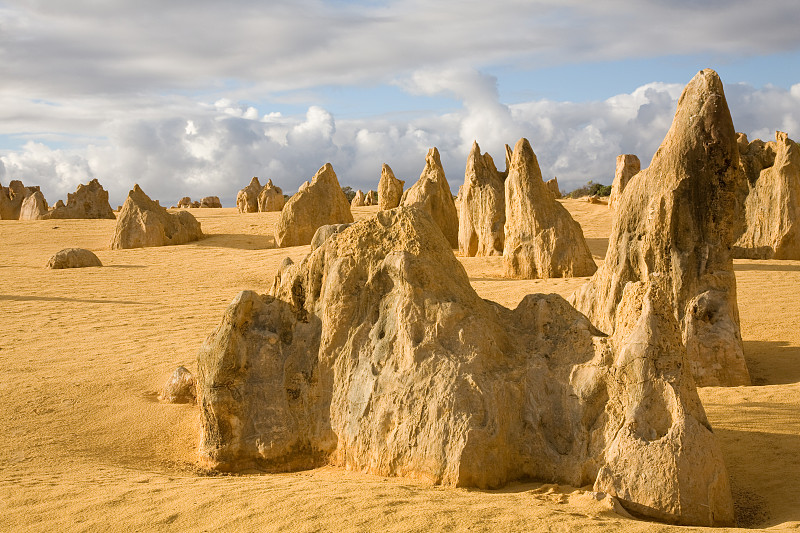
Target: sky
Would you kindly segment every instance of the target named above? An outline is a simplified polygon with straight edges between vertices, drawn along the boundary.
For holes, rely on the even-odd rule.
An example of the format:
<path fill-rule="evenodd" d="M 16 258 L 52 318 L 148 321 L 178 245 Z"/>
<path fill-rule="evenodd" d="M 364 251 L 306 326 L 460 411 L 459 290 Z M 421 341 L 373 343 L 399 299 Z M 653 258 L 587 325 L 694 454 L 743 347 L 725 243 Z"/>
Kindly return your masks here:
<path fill-rule="evenodd" d="M 95 177 L 109 190 L 112 206 L 120 205 L 135 182 L 160 203 L 174 205 L 180 197 L 220 196 L 224 206 L 234 206 L 236 193 L 256 175 L 292 193 L 328 161 L 333 165 L 341 184 L 364 190 L 376 189 L 383 162 L 410 186 L 420 176 L 429 147 L 438 147 L 453 194 L 463 182 L 467 155 L 474 140 L 504 169 L 504 146 L 526 136 L 536 152 L 545 180 L 556 175 L 563 191 L 571 190 L 589 181 L 611 184 L 617 154 L 634 153 L 646 166 L 669 128 L 681 90 L 700 69 L 711 67 L 720 74 L 737 131 L 769 141 L 779 129 L 800 140 L 800 6 L 796 0 L 606 0 L 602 2 L 575 0 L 442 0 L 354 0 L 226 1 L 0 0 L 0 184 L 14 179 L 40 186 L 51 205 Z"/>

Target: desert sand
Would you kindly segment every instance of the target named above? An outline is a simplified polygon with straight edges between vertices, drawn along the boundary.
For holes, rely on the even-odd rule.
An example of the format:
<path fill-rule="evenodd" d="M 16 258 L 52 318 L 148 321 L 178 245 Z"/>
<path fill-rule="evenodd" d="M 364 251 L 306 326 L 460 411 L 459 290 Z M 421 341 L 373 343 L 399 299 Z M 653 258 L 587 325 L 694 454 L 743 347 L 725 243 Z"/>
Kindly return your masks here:
<path fill-rule="evenodd" d="M 598 502 L 587 488 L 520 482 L 495 491 L 444 488 L 406 479 L 375 477 L 330 467 L 286 474 L 210 475 L 196 467 L 198 407 L 157 403 L 157 391 L 179 364 L 195 371 L 198 347 L 219 322 L 230 301 L 243 289 L 265 292 L 282 258 L 302 259 L 310 247 L 276 248 L 273 230 L 279 212 L 239 214 L 235 208 L 192 210 L 208 238 L 185 245 L 111 251 L 115 220 L 0 221 L 0 425 L 0 531 L 440 531 L 463 530 L 528 531 L 664 531 L 695 530 L 627 518 L 612 511 L 607 499 Z M 735 260 L 744 349 L 753 387 L 703 387 L 699 392 L 724 453 L 741 526 L 782 530 L 800 528 L 800 266 L 800 261 Z M 513 308 L 528 292 L 555 293 L 567 297 L 588 278 L 517 280 L 502 278 L 502 256 L 460 258 L 480 296 Z M 613 214 L 606 206 L 573 200 L 559 200 L 580 224 L 596 263 L 603 261 Z M 45 269 L 48 258 L 65 247 L 86 247 L 99 257 L 104 267 L 58 270 Z M 378 206 L 353 208 L 356 220 L 375 214 Z"/>

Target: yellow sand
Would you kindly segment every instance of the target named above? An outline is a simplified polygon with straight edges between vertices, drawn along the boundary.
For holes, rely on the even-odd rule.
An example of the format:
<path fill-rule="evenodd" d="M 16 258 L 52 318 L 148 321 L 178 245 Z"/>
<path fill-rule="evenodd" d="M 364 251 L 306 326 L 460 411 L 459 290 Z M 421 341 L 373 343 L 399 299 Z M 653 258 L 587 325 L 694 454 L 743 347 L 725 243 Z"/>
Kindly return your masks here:
<path fill-rule="evenodd" d="M 303 258 L 309 247 L 276 249 L 271 230 L 278 214 L 238 214 L 232 209 L 193 209 L 209 239 L 181 246 L 115 251 L 108 249 L 115 221 L 0 221 L 0 531 L 439 531 L 462 530 L 529 531 L 672 531 L 689 529 L 626 519 L 580 489 L 532 483 L 515 484 L 497 492 L 436 487 L 404 479 L 388 479 L 328 468 L 282 475 L 204 476 L 194 468 L 198 413 L 197 406 L 158 404 L 155 393 L 179 364 L 194 371 L 197 348 L 220 320 L 225 307 L 242 288 L 265 292 L 282 257 Z M 755 385 L 751 387 L 701 389 L 701 395 L 725 455 L 743 525 L 781 529 L 800 528 L 800 261 L 736 261 L 741 321 L 747 360 Z M 555 292 L 567 297 L 584 279 L 515 281 L 499 278 L 501 258 L 461 258 L 480 296 L 514 307 L 528 292 Z M 604 256 L 611 219 L 609 208 L 566 199 L 564 203 L 579 221 L 598 262 Z M 105 267 L 53 271 L 43 268 L 50 256 L 64 247 L 84 247 L 95 251 Z M 355 208 L 356 219 L 369 216 L 377 207 Z"/>

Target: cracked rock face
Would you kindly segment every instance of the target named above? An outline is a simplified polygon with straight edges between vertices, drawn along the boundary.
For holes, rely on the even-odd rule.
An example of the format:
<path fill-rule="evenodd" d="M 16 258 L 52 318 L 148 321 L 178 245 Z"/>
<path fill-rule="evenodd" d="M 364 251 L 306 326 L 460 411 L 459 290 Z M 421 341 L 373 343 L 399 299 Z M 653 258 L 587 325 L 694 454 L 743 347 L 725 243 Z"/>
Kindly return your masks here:
<path fill-rule="evenodd" d="M 182 244 L 197 240 L 203 237 L 200 224 L 190 212 L 184 211 L 172 214 L 152 200 L 144 193 L 137 183 L 129 194 L 119 214 L 111 245 L 111 249 L 121 249 Z"/>
<path fill-rule="evenodd" d="M 481 154 L 478 143 L 474 142 L 467 161 L 464 183 L 459 192 L 459 252 L 464 256 L 479 256 L 502 255 L 503 251 L 505 216 L 504 187 L 503 176 L 497 170 L 493 160 L 489 154 Z"/>
<path fill-rule="evenodd" d="M 783 132 L 776 132 L 775 142 L 766 143 L 756 140 L 748 144 L 742 155 L 744 172 L 756 173 L 758 177 L 751 186 L 745 202 L 745 217 L 746 229 L 734 245 L 734 257 L 754 259 L 800 259 L 800 147 Z"/>
<path fill-rule="evenodd" d="M 315 232 L 320 226 L 334 224 L 350 223 L 354 220 L 350 209 L 350 205 L 341 189 L 338 179 L 331 165 L 327 163 L 316 173 L 311 182 L 305 182 L 300 188 L 296 194 L 291 197 L 282 210 L 280 218 L 275 227 L 275 234 L 276 242 L 279 247 L 297 246 L 310 244 Z"/>
<path fill-rule="evenodd" d="M 508 176 L 505 182 L 505 235 L 503 255 L 505 277 L 528 279 L 560 277 L 576 277 L 592 275 L 597 268 L 585 240 L 581 227 L 561 204 L 557 202 L 543 181 L 537 159 L 527 139 L 522 138 L 516 144 L 509 163 Z"/>
<path fill-rule="evenodd" d="M 735 238 L 741 227 L 741 201 L 745 178 L 739 167 L 737 138 L 719 77 L 713 70 L 707 69 L 698 73 L 682 92 L 672 125 L 649 167 L 635 175 L 625 188 L 618 202 L 605 261 L 591 280 L 572 296 L 571 301 L 602 331 L 613 333 L 619 303 L 629 282 L 649 281 L 655 275 L 665 280 L 675 317 L 682 328 L 682 335 L 698 386 L 749 385 L 750 381 L 743 354 L 731 250 Z"/>
<path fill-rule="evenodd" d="M 424 210 L 429 213 L 441 230 L 452 248 L 458 248 L 458 238 L 459 226 L 458 215 L 451 191 L 442 166 L 438 149 L 434 147 L 430 149 L 426 157 L 426 165 L 417 182 L 403 194 L 400 205 L 408 207 L 413 206 Z"/>
<path fill-rule="evenodd" d="M 245 290 L 233 300 L 215 331 L 204 341 L 198 356 L 198 400 L 201 410 L 200 460 L 205 466 L 226 471 L 286 471 L 329 463 L 379 475 L 410 477 L 453 486 L 492 488 L 524 477 L 582 486 L 589 484 L 620 499 L 623 505 L 642 514 L 675 523 L 725 526 L 733 521 L 732 499 L 723 460 L 688 371 L 679 331 L 665 288 L 655 281 L 630 284 L 620 302 L 616 332 L 608 338 L 558 295 L 527 295 L 514 311 L 480 298 L 432 217 L 423 209 L 399 207 L 358 222 L 324 239 L 302 262 L 283 261 L 268 295 Z"/>

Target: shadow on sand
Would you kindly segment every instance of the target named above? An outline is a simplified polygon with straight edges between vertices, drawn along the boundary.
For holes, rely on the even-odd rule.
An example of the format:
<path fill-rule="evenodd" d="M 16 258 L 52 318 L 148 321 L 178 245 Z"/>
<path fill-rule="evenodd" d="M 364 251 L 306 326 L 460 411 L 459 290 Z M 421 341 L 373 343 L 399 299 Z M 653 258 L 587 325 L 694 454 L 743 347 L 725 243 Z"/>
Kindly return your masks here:
<path fill-rule="evenodd" d="M 766 385 L 789 384 L 800 382 L 800 347 L 790 345 L 785 341 L 744 341 L 743 344 L 745 360 L 750 374 L 753 385 Z"/>
<path fill-rule="evenodd" d="M 254 250 L 271 249 L 278 248 L 273 235 L 230 234 L 209 234 L 206 238 L 190 243 L 199 246 L 208 247 L 229 248 L 247 250 Z"/>
<path fill-rule="evenodd" d="M 750 263 L 744 264 L 738 263 L 734 263 L 734 271 L 800 271 L 800 264 L 788 264 L 778 260 L 771 260 L 768 264 L 758 263 Z"/>
<path fill-rule="evenodd" d="M 586 238 L 587 246 L 588 244 L 589 249 L 593 256 L 597 256 L 601 258 L 605 258 L 608 247 L 608 238 Z"/>

